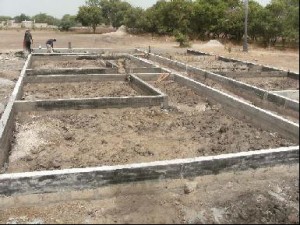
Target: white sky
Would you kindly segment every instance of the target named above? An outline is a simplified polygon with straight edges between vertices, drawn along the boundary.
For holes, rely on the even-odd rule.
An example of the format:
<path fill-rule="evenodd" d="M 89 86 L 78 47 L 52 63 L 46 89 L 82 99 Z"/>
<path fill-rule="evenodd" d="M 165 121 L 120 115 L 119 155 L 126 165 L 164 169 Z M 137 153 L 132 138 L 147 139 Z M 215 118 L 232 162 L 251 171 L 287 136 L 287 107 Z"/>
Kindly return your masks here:
<path fill-rule="evenodd" d="M 0 0 L 0 16 L 9 16 L 13 17 L 21 14 L 22 13 L 29 16 L 33 16 L 40 13 L 45 13 L 52 16 L 59 18 L 66 14 L 76 15 L 78 11 L 79 6 L 85 5 L 86 0 Z M 126 0 L 133 6 L 147 8 L 155 4 L 156 0 Z M 272 0 L 255 0 L 264 6 Z"/>

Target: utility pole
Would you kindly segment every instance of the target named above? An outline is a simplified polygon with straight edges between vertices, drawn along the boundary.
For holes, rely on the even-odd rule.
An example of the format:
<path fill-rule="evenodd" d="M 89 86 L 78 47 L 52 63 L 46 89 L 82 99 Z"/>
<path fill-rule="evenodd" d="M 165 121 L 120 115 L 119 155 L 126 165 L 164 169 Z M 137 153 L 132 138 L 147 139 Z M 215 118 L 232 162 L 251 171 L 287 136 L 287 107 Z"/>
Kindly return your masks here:
<path fill-rule="evenodd" d="M 248 39 L 247 41 L 248 37 L 248 7 L 249 9 L 248 4 L 248 0 L 244 0 L 245 10 L 245 25 L 244 23 L 245 29 L 244 37 L 243 50 L 244 52 L 248 52 Z"/>

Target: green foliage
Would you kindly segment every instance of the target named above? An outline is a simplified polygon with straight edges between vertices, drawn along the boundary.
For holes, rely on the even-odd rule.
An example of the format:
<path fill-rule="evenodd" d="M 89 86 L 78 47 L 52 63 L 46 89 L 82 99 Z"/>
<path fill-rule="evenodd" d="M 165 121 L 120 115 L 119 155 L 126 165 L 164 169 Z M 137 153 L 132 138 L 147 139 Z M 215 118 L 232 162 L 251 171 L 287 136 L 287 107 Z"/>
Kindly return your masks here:
<path fill-rule="evenodd" d="M 5 16 L 0 16 L 0 21 L 5 21 L 13 19 L 11 18 L 13 17 Z"/>
<path fill-rule="evenodd" d="M 180 45 L 180 47 L 188 47 L 190 46 L 189 41 L 189 40 L 188 36 L 184 34 L 179 31 L 177 31 L 176 30 L 175 35 L 176 43 L 177 41 Z"/>
<path fill-rule="evenodd" d="M 119 0 L 87 0 L 87 5 L 91 7 L 96 7 L 100 8 L 101 11 L 106 25 L 110 25 L 114 27 L 119 27 L 124 24 L 124 19 L 129 9 L 130 11 L 131 6 L 129 3 Z"/>
<path fill-rule="evenodd" d="M 36 23 L 47 23 L 49 25 L 57 25 L 59 24 L 59 20 L 52 16 L 48 15 L 45 13 L 42 13 L 38 14 L 32 17 L 32 20 L 35 20 Z"/>
<path fill-rule="evenodd" d="M 103 23 L 117 28 L 124 25 L 131 30 L 161 35 L 174 35 L 180 45 L 185 45 L 192 38 L 208 39 L 212 37 L 217 38 L 226 38 L 236 42 L 241 42 L 244 34 L 244 23 L 245 11 L 244 0 L 159 0 L 151 7 L 145 10 L 141 8 L 132 7 L 128 2 L 121 0 L 87 0 L 85 5 L 79 8 L 78 14 L 75 16 L 66 15 L 60 20 L 43 13 L 36 15 L 31 18 L 23 14 L 15 17 L 16 22 L 21 22 L 25 20 L 35 20 L 36 22 L 47 23 L 51 25 L 58 25 L 61 30 L 68 30 L 78 22 L 85 26 L 91 26 L 95 33 L 97 25 Z M 288 42 L 299 43 L 299 0 L 273 0 L 265 8 L 255 0 L 249 0 L 249 10 L 248 33 L 250 40 L 261 42 L 266 45 L 275 45 L 280 39 L 283 43 Z M 0 20 L 5 21 L 11 18 L 0 16 Z"/>
<path fill-rule="evenodd" d="M 30 21 L 31 19 L 31 17 L 26 15 L 22 13 L 21 15 L 14 17 L 15 22 L 20 23 L 22 23 L 20 22 L 27 20 L 25 21 Z"/>
<path fill-rule="evenodd" d="M 96 6 L 81 6 L 79 9 L 79 11 L 76 17 L 76 20 L 82 23 L 82 25 L 87 26 L 91 26 L 93 29 L 93 31 L 95 34 L 97 25 L 101 24 L 103 21 L 102 12 L 100 8 Z"/>
<path fill-rule="evenodd" d="M 144 10 L 141 8 L 135 8 L 131 7 L 133 8 L 128 9 L 125 14 L 124 17 L 123 21 L 125 26 L 128 28 L 133 28 L 139 30 L 144 30 L 144 27 L 147 22 L 146 19 L 147 21 Z"/>
<path fill-rule="evenodd" d="M 68 14 L 65 14 L 62 18 L 59 24 L 59 29 L 62 31 L 69 31 L 70 28 L 76 25 L 76 16 L 72 16 Z"/>

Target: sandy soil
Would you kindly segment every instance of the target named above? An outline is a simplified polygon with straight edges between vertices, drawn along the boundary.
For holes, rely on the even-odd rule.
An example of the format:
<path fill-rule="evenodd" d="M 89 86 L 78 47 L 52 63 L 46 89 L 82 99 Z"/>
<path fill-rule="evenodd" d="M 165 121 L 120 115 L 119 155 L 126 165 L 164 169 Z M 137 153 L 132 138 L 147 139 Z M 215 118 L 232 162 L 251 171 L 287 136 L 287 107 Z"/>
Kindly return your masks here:
<path fill-rule="evenodd" d="M 200 100 L 190 92 L 184 92 L 181 96 L 189 96 L 191 100 L 172 95 L 172 107 L 170 111 L 162 111 L 157 108 L 133 110 L 105 110 L 74 113 L 70 112 L 27 114 L 19 115 L 17 127 L 19 134 L 17 140 L 24 143 L 23 147 L 15 142 L 15 149 L 18 154 L 11 155 L 11 159 L 21 163 L 10 170 L 38 170 L 48 168 L 57 169 L 62 167 L 85 166 L 82 162 L 90 165 L 127 163 L 133 156 L 142 161 L 152 161 L 156 158 L 179 158 L 209 154 L 217 154 L 221 151 L 226 152 L 230 149 L 244 150 L 275 146 L 290 145 L 289 141 L 279 138 L 274 134 L 253 128 L 251 125 L 240 122 L 224 114 L 219 106 L 214 106 L 205 100 Z M 0 210 L 0 223 L 244 223 L 299 223 L 299 164 L 289 167 L 279 167 L 234 173 L 225 173 L 215 176 L 200 177 L 193 180 L 176 180 L 146 183 L 139 183 L 106 187 L 101 195 L 106 197 L 100 200 L 76 201 L 54 204 L 47 204 L 47 195 L 41 195 L 41 205 Z M 81 34 L 37 31 L 33 31 L 34 47 L 41 45 L 50 37 L 55 37 L 58 41 L 54 47 L 67 47 L 70 40 L 73 47 L 108 48 L 121 48 L 137 47 L 165 52 L 172 54 L 184 54 L 186 49 L 177 48 L 178 44 L 168 37 L 156 38 L 152 39 L 148 36 L 114 35 Z M 240 46 L 233 47 L 231 54 L 224 46 L 210 46 L 200 42 L 194 42 L 192 47 L 200 50 L 277 67 L 287 70 L 299 72 L 299 51 L 277 51 L 270 49 L 258 49 L 252 46 L 247 54 L 242 52 Z M 0 30 L 0 51 L 5 53 L 22 48 L 24 31 L 8 31 Z M 0 77 L 16 82 L 25 59 L 18 60 L 12 64 L 7 64 L 8 60 L 0 63 Z M 179 90 L 172 82 L 157 85 L 163 90 Z M 163 149 L 171 149 L 173 152 L 155 151 L 163 141 L 170 144 Z M 123 151 L 99 152 L 99 149 L 114 149 L 113 146 Z M 91 151 L 91 143 L 100 146 Z M 12 89 L 3 92 L 7 97 Z M 182 149 L 190 149 L 190 152 L 181 152 Z M 129 138 L 131 134 L 136 135 L 136 139 Z M 178 138 L 177 134 L 182 134 L 182 139 Z M 192 103 L 194 99 L 201 104 Z M 176 142 L 177 150 L 172 148 Z M 206 130 L 202 134 L 199 129 Z"/>
<path fill-rule="evenodd" d="M 94 191 L 94 198 L 86 201 L 69 199 L 70 201 L 52 204 L 47 203 L 53 195 L 40 195 L 40 204 L 33 206 L 22 206 L 12 209 L 0 210 L 0 223 L 14 224 L 19 223 L 54 223 L 85 224 L 89 223 L 100 224 L 215 224 L 299 224 L 299 166 L 280 166 L 271 168 L 243 171 L 245 172 L 224 173 L 217 175 L 199 177 L 195 179 L 185 180 L 171 180 L 133 183 L 126 185 L 114 185 Z M 71 193 L 74 198 L 80 199 L 81 192 Z M 63 195 L 70 196 L 70 192 Z"/>

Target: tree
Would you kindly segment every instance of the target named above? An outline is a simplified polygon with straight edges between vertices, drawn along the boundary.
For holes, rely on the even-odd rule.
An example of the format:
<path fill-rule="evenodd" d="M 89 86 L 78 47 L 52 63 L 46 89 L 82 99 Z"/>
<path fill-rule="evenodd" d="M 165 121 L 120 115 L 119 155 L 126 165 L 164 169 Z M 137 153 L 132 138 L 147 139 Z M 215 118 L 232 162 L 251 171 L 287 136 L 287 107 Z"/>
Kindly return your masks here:
<path fill-rule="evenodd" d="M 254 0 L 250 0 L 249 3 L 249 16 L 248 25 L 249 37 L 254 40 L 257 41 L 259 37 L 261 37 L 264 32 L 265 27 L 266 25 L 264 20 L 265 18 L 265 8 L 255 1 Z"/>
<path fill-rule="evenodd" d="M 57 25 L 59 24 L 59 20 L 52 16 L 48 15 L 45 13 L 42 13 L 38 14 L 32 17 L 32 20 L 35 20 L 36 23 L 47 23 L 49 25 Z"/>
<path fill-rule="evenodd" d="M 12 18 L 8 16 L 0 16 L 0 21 L 5 21 L 13 19 Z"/>
<path fill-rule="evenodd" d="M 124 19 L 127 11 L 131 9 L 132 8 L 130 4 L 126 2 L 123 2 L 119 0 L 101 0 L 97 2 L 102 11 L 104 19 L 105 18 L 105 24 L 108 25 L 110 25 L 114 27 L 118 27 L 124 24 Z M 96 4 L 94 3 L 98 0 L 92 0 L 93 4 Z"/>
<path fill-rule="evenodd" d="M 65 14 L 62 18 L 60 23 L 59 25 L 59 29 L 63 31 L 69 31 L 70 28 L 76 25 L 76 16 L 73 16 L 69 14 Z"/>
<path fill-rule="evenodd" d="M 145 11 L 141 8 L 136 8 L 132 7 L 126 11 L 123 21 L 125 26 L 129 28 L 134 28 L 141 31 L 145 29 L 146 23 L 146 16 Z"/>
<path fill-rule="evenodd" d="M 79 11 L 76 17 L 76 20 L 82 23 L 83 26 L 91 26 L 93 30 L 94 34 L 96 31 L 96 27 L 103 22 L 102 12 L 100 8 L 96 6 L 81 6 L 79 9 Z"/>
<path fill-rule="evenodd" d="M 239 4 L 238 4 L 234 6 L 227 5 L 224 14 L 224 18 L 219 19 L 218 27 L 218 31 L 223 33 L 224 35 L 228 37 L 229 36 L 239 42 L 242 40 L 244 32 L 244 9 L 243 5 Z"/>
<path fill-rule="evenodd" d="M 23 21 L 30 21 L 31 19 L 31 17 L 26 15 L 22 13 L 21 15 L 14 17 L 15 22 L 20 23 Z"/>
<path fill-rule="evenodd" d="M 192 10 L 192 1 L 188 0 L 171 0 L 170 2 L 164 1 L 159 1 L 152 7 L 146 11 L 146 17 L 149 21 L 147 25 L 148 30 L 154 31 L 160 34 L 169 34 L 173 35 L 178 32 L 185 35 L 190 32 L 190 26 Z"/>

